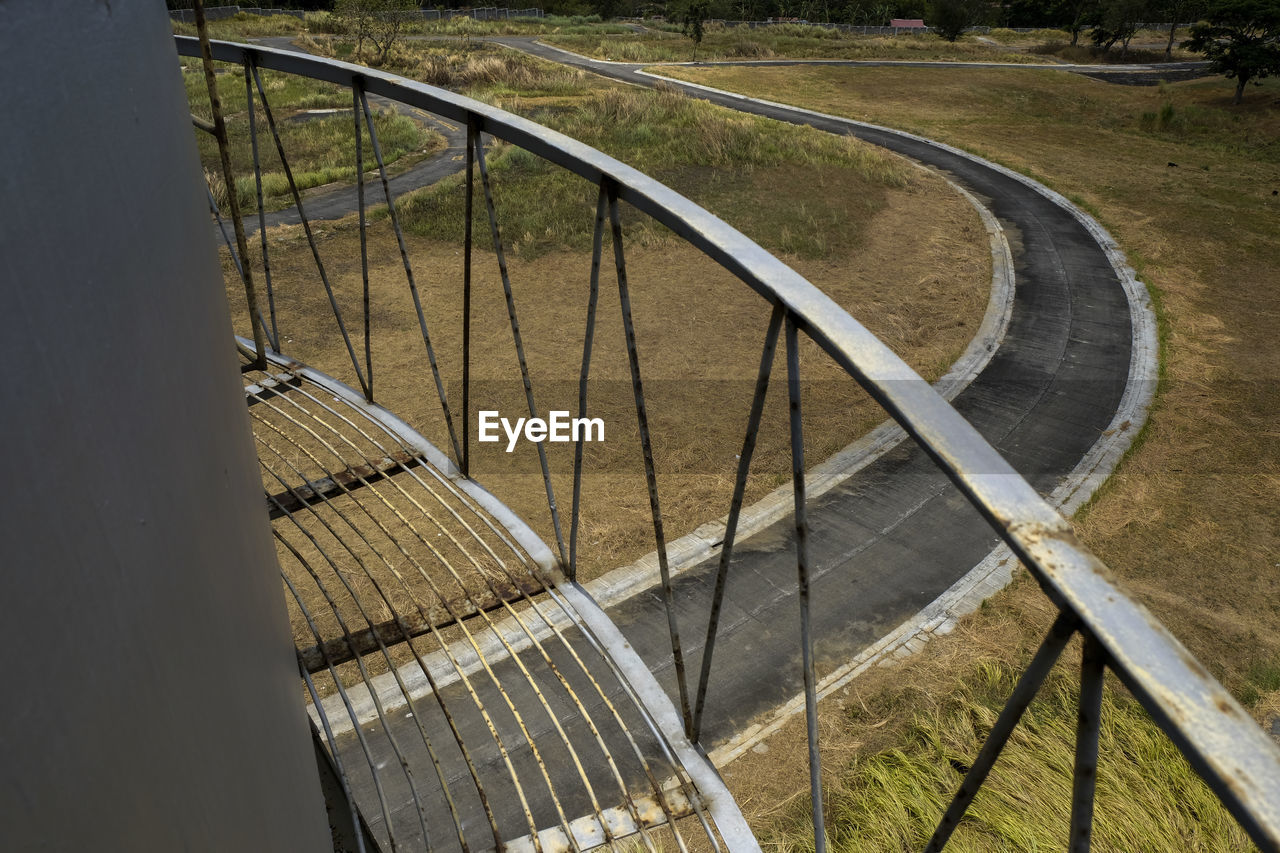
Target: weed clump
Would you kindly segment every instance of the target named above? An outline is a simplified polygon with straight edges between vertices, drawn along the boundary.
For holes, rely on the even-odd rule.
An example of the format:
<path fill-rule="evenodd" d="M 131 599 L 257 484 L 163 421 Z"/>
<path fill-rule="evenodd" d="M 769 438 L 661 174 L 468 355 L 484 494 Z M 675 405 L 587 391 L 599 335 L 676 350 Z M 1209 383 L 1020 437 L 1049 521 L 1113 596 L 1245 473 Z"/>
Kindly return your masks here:
<path fill-rule="evenodd" d="M 995 722 L 1019 674 L 1003 661 L 975 661 L 958 691 L 940 700 L 917 696 L 924 708 L 915 712 L 899 746 L 855 759 L 828 789 L 828 834 L 834 851 L 920 850 L 926 843 Z M 1109 686 L 1104 692 L 1093 838 L 1099 850 L 1249 850 L 1249 840 L 1218 799 L 1133 698 Z M 1061 669 L 1051 677 L 1024 716 L 948 846 L 960 851 L 1055 849 L 1068 836 L 1079 686 Z M 806 797 L 772 833 L 779 849 L 797 851 L 813 849 Z"/>

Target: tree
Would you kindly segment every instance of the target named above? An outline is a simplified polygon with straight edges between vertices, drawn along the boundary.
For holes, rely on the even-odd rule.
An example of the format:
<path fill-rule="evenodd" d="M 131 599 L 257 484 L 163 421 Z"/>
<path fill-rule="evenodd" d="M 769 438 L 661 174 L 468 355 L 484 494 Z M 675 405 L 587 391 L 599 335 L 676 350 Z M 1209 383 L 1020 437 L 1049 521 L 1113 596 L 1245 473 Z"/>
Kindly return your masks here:
<path fill-rule="evenodd" d="M 1207 22 L 1192 26 L 1189 39 L 1183 42 L 1183 47 L 1202 53 L 1210 62 L 1213 70 L 1237 81 L 1234 103 L 1240 104 L 1246 84 L 1280 72 L 1280 0 L 1218 0 L 1211 4 L 1206 13 Z"/>
<path fill-rule="evenodd" d="M 1100 16 L 1091 33 L 1091 37 L 1095 44 L 1102 46 L 1107 52 L 1119 41 L 1122 45 L 1121 58 L 1126 57 L 1129 44 L 1147 10 L 1147 0 L 1106 0 L 1100 11 Z"/>
<path fill-rule="evenodd" d="M 704 26 L 705 22 L 710 16 L 710 0 L 688 0 L 680 14 L 684 33 L 691 38 L 694 44 L 692 60 L 696 62 L 696 52 L 705 34 Z"/>
<path fill-rule="evenodd" d="M 381 64 L 389 55 L 405 24 L 418 8 L 416 0 L 335 0 L 334 12 L 342 23 L 343 30 L 356 40 L 355 59 L 360 61 L 365 41 L 371 41 L 379 51 L 373 64 Z"/>
<path fill-rule="evenodd" d="M 930 19 L 929 24 L 936 33 L 948 41 L 955 42 L 967 28 L 977 23 L 982 9 L 975 0 L 934 0 L 930 8 Z"/>
<path fill-rule="evenodd" d="M 371 36 L 379 52 L 374 64 L 381 65 L 389 56 L 404 27 L 411 18 L 418 15 L 418 6 L 416 0 L 381 0 L 382 8 L 375 18 Z"/>
<path fill-rule="evenodd" d="M 1157 11 L 1170 21 L 1170 29 L 1165 51 L 1165 60 L 1171 60 L 1179 23 L 1199 16 L 1203 8 L 1202 0 L 1164 0 L 1156 7 Z"/>

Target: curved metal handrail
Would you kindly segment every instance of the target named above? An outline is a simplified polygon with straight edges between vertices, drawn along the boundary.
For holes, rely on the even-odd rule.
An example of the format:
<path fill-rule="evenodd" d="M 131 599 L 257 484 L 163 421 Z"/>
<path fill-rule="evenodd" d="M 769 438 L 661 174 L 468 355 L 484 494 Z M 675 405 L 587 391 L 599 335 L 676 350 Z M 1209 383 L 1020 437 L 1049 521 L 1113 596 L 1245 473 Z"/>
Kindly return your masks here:
<path fill-rule="evenodd" d="M 1020 685 L 995 732 L 1013 726 L 1068 638 L 1079 630 L 1086 639 L 1085 672 L 1091 681 L 1082 692 L 1082 720 L 1086 713 L 1084 694 L 1101 683 L 1102 670 L 1108 665 L 1167 733 L 1261 848 L 1280 849 L 1280 751 L 1243 709 L 1145 608 L 1121 592 L 1105 565 L 1074 537 L 1071 527 L 982 436 L 901 359 L 824 293 L 734 228 L 671 189 L 583 143 L 492 106 L 435 87 L 354 64 L 291 52 L 225 42 L 212 42 L 213 59 L 309 77 L 390 98 L 466 125 L 473 134 L 483 133 L 525 149 L 599 186 L 612 200 L 622 199 L 682 237 L 769 301 L 786 319 L 789 345 L 796 331 L 804 331 L 875 399 L 933 459 L 1027 567 L 1062 614 Z M 993 753 L 976 761 L 934 842 L 941 846 L 1004 742 L 992 732 Z M 1084 746 L 1084 767 L 1077 767 L 1077 811 L 1073 810 L 1073 839 L 1087 833 L 1092 800 L 1091 764 Z M 180 55 L 200 56 L 199 42 L 195 38 L 175 37 Z M 1096 712 L 1091 726 L 1096 761 Z"/>

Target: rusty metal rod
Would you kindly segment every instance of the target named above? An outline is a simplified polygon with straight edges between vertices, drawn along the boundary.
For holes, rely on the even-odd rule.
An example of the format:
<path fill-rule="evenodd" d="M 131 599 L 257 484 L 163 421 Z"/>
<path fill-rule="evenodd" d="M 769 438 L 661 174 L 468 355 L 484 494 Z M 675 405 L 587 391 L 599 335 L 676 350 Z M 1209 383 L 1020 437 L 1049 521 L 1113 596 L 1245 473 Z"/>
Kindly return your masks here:
<path fill-rule="evenodd" d="M 359 93 L 360 104 L 368 131 L 371 145 L 377 164 L 390 219 L 397 239 L 397 243 L 433 378 L 455 455 L 455 459 L 459 459 L 459 446 L 454 423 L 434 349 L 431 340 L 420 297 L 394 199 L 391 193 L 387 171 L 377 134 L 376 127 L 369 107 L 366 93 L 361 89 Z"/>
<path fill-rule="evenodd" d="M 1060 612 L 1016 686 L 942 818 L 925 849 L 926 853 L 937 853 L 942 850 L 964 815 L 1026 709 L 1035 696 L 1069 640 L 1079 626 L 1079 619 L 1071 612 Z"/>
<path fill-rule="evenodd" d="M 479 169 L 494 249 L 496 255 L 530 418 L 537 419 L 538 415 L 514 301 L 513 292 L 499 227 L 492 189 L 483 148 L 478 134 L 471 142 Z M 536 446 L 539 459 L 561 566 L 567 565 L 568 561 L 544 443 L 539 441 Z"/>
<path fill-rule="evenodd" d="M 246 104 L 252 156 L 254 167 L 255 186 L 259 226 L 258 231 L 261 244 L 263 270 L 271 327 L 269 336 L 272 348 L 275 352 L 280 353 L 280 341 L 271 272 L 266 226 L 264 197 L 256 120 L 256 110 L 253 89 L 250 56 L 246 53 L 243 59 L 243 63 L 246 93 Z"/>
<path fill-rule="evenodd" d="M 694 707 L 692 728 L 689 734 L 690 740 L 697 744 L 700 737 L 702 719 L 719 621 L 745 489 L 770 379 L 779 331 L 782 324 L 784 308 L 779 304 L 774 306 L 766 332 L 756 384 L 735 480 L 735 485 L 720 555 L 708 622 L 707 635 L 702 655 L 700 674 Z"/>
<path fill-rule="evenodd" d="M 365 395 L 367 401 L 374 402 L 373 390 L 374 382 L 371 347 L 370 283 L 369 279 L 363 150 L 363 135 L 361 131 L 361 113 L 360 106 L 362 94 L 359 78 L 354 78 L 351 84 L 353 111 L 357 191 L 358 225 L 360 244 L 364 345 L 366 374 Z"/>
<path fill-rule="evenodd" d="M 599 289 L 599 276 L 602 257 L 602 247 L 607 201 L 607 194 L 603 184 L 599 189 L 593 238 L 588 302 L 579 386 L 578 415 L 580 419 L 586 419 L 589 373 Z M 568 579 L 575 582 L 577 575 L 577 541 L 580 525 L 584 435 L 579 433 L 574 450 L 573 488 L 569 552 Z"/>
<path fill-rule="evenodd" d="M 470 477 L 470 429 L 469 425 L 470 407 L 470 388 L 471 302 L 473 233 L 474 153 L 476 130 L 473 122 L 468 118 L 465 159 L 465 197 L 462 332 L 462 416 L 463 427 L 461 469 L 463 476 Z"/>
<path fill-rule="evenodd" d="M 1099 739 L 1106 658 L 1105 650 L 1091 632 L 1085 630 L 1081 665 L 1076 748 L 1073 772 L 1073 790 L 1070 826 L 1069 850 L 1073 853 L 1088 853 L 1091 843 L 1099 745 Z"/>
<path fill-rule="evenodd" d="M 250 63 L 252 74 L 275 145 L 317 269 L 358 381 L 367 399 L 370 394 L 370 390 L 356 354 L 331 285 L 323 264 L 311 225 L 305 213 L 300 194 L 285 152 L 278 128 L 256 65 Z"/>
<path fill-rule="evenodd" d="M 686 734 L 692 730 L 692 714 L 680 639 L 657 484 L 655 466 L 645 398 L 639 361 L 638 348 L 631 307 L 616 184 L 606 180 L 601 183 L 607 189 L 610 220 L 618 289 L 644 466 L 663 592 L 682 716 Z"/>
<path fill-rule="evenodd" d="M 235 177 L 231 164 L 228 137 L 215 75 L 203 0 L 195 0 L 194 9 L 203 67 L 222 173 L 239 254 L 245 262 L 239 267 L 244 285 L 259 370 L 266 368 L 264 334 L 255 321 L 260 315 L 251 270 L 248 263 L 247 243 L 240 210 Z"/>
<path fill-rule="evenodd" d="M 821 782 L 821 767 L 818 740 L 817 701 L 817 681 L 815 669 L 810 608 L 810 588 L 807 517 L 798 331 L 793 316 L 787 312 L 785 330 L 788 380 L 790 433 L 795 522 L 796 549 L 803 671 L 815 853 L 825 853 L 827 846 Z"/>

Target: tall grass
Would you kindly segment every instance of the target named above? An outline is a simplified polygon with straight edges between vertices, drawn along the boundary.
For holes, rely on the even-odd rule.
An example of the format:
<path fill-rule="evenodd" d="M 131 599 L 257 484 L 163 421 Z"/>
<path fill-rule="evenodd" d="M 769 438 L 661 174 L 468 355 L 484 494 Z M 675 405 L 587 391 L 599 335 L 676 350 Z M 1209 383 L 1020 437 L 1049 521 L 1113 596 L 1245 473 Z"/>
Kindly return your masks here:
<path fill-rule="evenodd" d="M 681 189 L 695 200 L 721 212 L 767 247 L 812 257 L 825 255 L 838 243 L 851 241 L 878 207 L 886 187 L 906 185 L 908 171 L 899 161 L 855 140 L 730 112 L 664 87 L 656 91 L 608 88 L 587 93 L 568 104 L 531 110 L 532 117 Z M 570 173 L 520 149 L 498 143 L 488 155 L 504 235 L 513 250 L 529 257 L 560 248 L 585 248 L 590 242 L 596 189 Z M 462 216 L 462 181 L 457 178 L 409 196 L 403 203 L 402 219 L 414 233 L 453 240 Z M 753 188 L 750 181 L 735 176 L 783 168 L 793 177 L 783 189 L 768 189 L 773 199 L 761 198 L 768 180 Z M 644 220 L 630 225 L 630 237 L 643 243 L 662 238 L 663 229 Z M 840 190 L 819 192 L 809 182 L 831 181 Z"/>
<path fill-rule="evenodd" d="M 292 15 L 257 15 L 241 12 L 229 18 L 208 22 L 210 37 L 217 39 L 237 39 L 298 34 L 306 29 L 309 22 L 305 22 Z M 196 26 L 174 21 L 173 27 L 175 34 L 196 36 Z"/>
<path fill-rule="evenodd" d="M 931 34 L 888 36 L 868 36 L 843 33 L 834 29 L 809 25 L 786 24 L 765 28 L 711 27 L 698 49 L 698 59 L 707 61 L 740 59 L 795 58 L 1004 61 L 1015 62 L 1040 61 L 1024 53 L 972 42 L 948 42 Z M 546 42 L 593 57 L 628 62 L 684 62 L 692 58 L 692 41 L 669 33 L 650 31 L 606 36 L 599 33 L 579 34 L 569 31 L 547 36 Z"/>
<path fill-rule="evenodd" d="M 834 851 L 915 851 L 924 847 L 1014 686 L 1018 674 L 1003 663 L 987 659 L 974 666 L 961 690 L 932 707 L 914 714 L 901 745 L 855 760 L 828 792 L 828 833 Z M 1221 851 L 1254 849 L 1233 818 L 1134 699 L 1108 687 L 1104 695 L 1093 836 L 1095 849 L 1114 851 Z M 1052 676 L 1024 717 L 946 849 L 961 852 L 1060 850 L 1068 837 L 1078 686 L 1061 671 Z M 799 806 L 767 839 L 781 850 L 798 852 L 813 849 L 806 804 Z"/>

